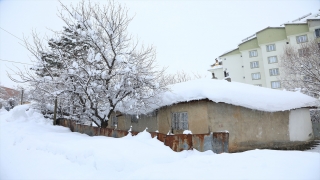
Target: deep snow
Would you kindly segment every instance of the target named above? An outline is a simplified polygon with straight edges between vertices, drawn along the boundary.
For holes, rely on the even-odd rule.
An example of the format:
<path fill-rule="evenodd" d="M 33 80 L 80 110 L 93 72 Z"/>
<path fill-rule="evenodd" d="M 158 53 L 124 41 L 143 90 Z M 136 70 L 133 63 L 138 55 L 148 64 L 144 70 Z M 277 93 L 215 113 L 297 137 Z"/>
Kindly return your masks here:
<path fill-rule="evenodd" d="M 283 179 L 320 179 L 320 152 L 314 152 L 259 150 L 254 150 L 241 153 L 229 154 L 230 153 L 215 154 L 210 151 L 202 153 L 194 150 L 179 152 L 174 152 L 157 140 L 151 138 L 149 133 L 145 132 L 133 137 L 129 135 L 123 138 L 97 137 L 92 137 L 82 134 L 70 132 L 67 128 L 59 126 L 51 126 L 52 122 L 34 110 L 25 111 L 30 106 L 25 105 L 16 107 L 11 111 L 0 110 L 0 179 L 124 179 Z"/>

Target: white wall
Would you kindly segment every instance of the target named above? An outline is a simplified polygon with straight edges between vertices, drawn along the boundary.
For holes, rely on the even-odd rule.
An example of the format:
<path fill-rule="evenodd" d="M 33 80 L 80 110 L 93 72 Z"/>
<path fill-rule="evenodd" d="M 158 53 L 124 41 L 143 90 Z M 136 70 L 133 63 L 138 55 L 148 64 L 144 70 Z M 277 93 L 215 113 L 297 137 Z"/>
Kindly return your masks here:
<path fill-rule="evenodd" d="M 243 79 L 244 73 L 244 71 L 242 67 L 243 65 L 243 61 L 240 53 L 238 54 L 230 55 L 225 57 L 223 56 L 221 57 L 223 65 L 223 70 L 226 70 L 226 68 L 228 73 L 229 71 L 229 76 L 231 79 L 231 81 L 244 83 L 245 81 L 245 79 Z"/>
<path fill-rule="evenodd" d="M 257 85 L 259 84 L 263 86 L 264 87 L 266 87 L 265 78 L 264 66 L 263 61 L 261 48 L 256 48 L 252 49 L 241 51 L 243 60 L 244 69 L 245 83 L 250 84 Z M 262 79 L 257 80 L 253 80 L 252 77 L 252 73 L 257 73 L 260 72 L 261 78 Z M 253 51 L 251 50 L 257 50 L 258 54 L 258 56 L 256 57 L 249 57 L 249 51 Z M 259 68 L 251 68 L 250 63 L 250 62 L 254 62 L 252 61 L 258 61 L 259 63 Z"/>
<path fill-rule="evenodd" d="M 223 66 L 217 68 L 216 67 L 208 70 L 209 72 L 214 73 L 216 78 L 219 79 L 224 79 L 224 75 Z"/>
<path fill-rule="evenodd" d="M 263 60 L 265 76 L 266 83 L 266 87 L 271 88 L 271 81 L 279 81 L 279 76 L 270 76 L 269 69 L 278 68 L 279 68 L 279 62 L 281 61 L 281 55 L 282 55 L 284 51 L 283 51 L 286 44 L 287 40 L 281 40 L 283 41 L 279 41 L 265 44 L 261 44 L 259 45 L 261 48 Z M 275 44 L 277 50 L 268 52 L 267 53 L 266 46 L 270 44 Z M 278 62 L 278 63 L 275 63 L 269 64 L 268 59 L 269 56 L 277 56 Z M 279 88 L 282 89 L 284 88 Z M 281 72 L 281 69 L 280 70 Z"/>
<path fill-rule="evenodd" d="M 306 141 L 313 138 L 312 130 L 312 126 L 309 109 L 305 108 L 300 108 L 302 109 L 291 110 L 289 116 L 289 133 L 290 141 Z"/>

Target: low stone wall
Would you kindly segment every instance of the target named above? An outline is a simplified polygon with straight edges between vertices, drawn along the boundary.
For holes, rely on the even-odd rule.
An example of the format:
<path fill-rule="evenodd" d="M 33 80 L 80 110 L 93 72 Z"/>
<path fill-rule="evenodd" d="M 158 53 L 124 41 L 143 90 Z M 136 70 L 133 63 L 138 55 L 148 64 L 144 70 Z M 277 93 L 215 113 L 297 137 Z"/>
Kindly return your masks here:
<path fill-rule="evenodd" d="M 201 152 L 211 150 L 215 153 L 219 153 L 228 152 L 229 132 L 217 132 L 205 134 L 184 134 L 168 135 L 160 133 L 154 132 L 149 132 L 151 135 L 151 137 L 157 137 L 158 140 L 164 143 L 164 145 L 168 146 L 174 151 L 179 152 L 184 150 L 188 150 L 195 149 Z M 101 128 L 78 124 L 74 121 L 62 119 L 57 120 L 57 125 L 67 127 L 73 132 L 77 132 L 89 135 L 90 136 L 105 136 L 109 137 L 120 138 L 125 136 L 129 133 L 128 131 L 112 129 L 110 128 Z M 140 132 L 130 132 L 134 136 Z"/>

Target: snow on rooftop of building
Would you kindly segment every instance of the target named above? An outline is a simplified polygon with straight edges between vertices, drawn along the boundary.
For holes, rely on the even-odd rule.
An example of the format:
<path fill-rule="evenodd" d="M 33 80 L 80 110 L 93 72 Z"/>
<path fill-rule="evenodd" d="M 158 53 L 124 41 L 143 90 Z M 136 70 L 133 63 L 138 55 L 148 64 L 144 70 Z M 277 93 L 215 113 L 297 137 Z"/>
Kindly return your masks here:
<path fill-rule="evenodd" d="M 308 20 L 320 19 L 320 12 L 313 12 L 315 13 L 310 13 L 300 17 L 292 21 L 288 21 L 288 22 L 281 25 L 280 26 L 284 25 L 285 24 L 299 24 L 303 23 L 303 24 L 307 23 Z"/>
<path fill-rule="evenodd" d="M 165 92 L 159 96 L 162 97 L 162 101 L 159 107 L 167 106 L 181 102 L 185 102 L 195 100 L 208 99 L 215 102 L 221 102 L 238 106 L 241 106 L 252 109 L 270 112 L 282 111 L 305 107 L 316 106 L 317 99 L 310 97 L 299 92 L 295 92 L 276 90 L 242 83 L 234 82 L 227 82 L 226 80 L 204 79 L 199 79 L 197 80 L 189 81 L 172 85 L 170 85 L 171 91 Z"/>

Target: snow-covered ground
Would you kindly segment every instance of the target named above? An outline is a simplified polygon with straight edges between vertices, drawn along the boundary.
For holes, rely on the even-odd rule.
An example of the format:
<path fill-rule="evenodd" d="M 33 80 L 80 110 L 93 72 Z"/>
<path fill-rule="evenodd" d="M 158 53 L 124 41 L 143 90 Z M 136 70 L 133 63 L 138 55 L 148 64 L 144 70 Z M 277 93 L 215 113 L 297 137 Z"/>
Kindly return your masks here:
<path fill-rule="evenodd" d="M 320 152 L 315 150 L 315 152 L 260 150 L 254 150 L 241 153 L 228 154 L 230 153 L 215 154 L 210 151 L 204 152 L 192 151 L 174 152 L 157 140 L 150 137 L 149 133 L 144 132 L 134 137 L 128 136 L 118 139 L 100 136 L 92 137 L 82 134 L 70 132 L 67 128 L 59 126 L 52 126 L 50 121 L 43 118 L 41 114 L 33 110 L 24 111 L 30 106 L 24 105 L 15 108 L 9 112 L 0 109 L 0 180 L 15 179 L 131 179 L 282 179 L 320 179 Z"/>

